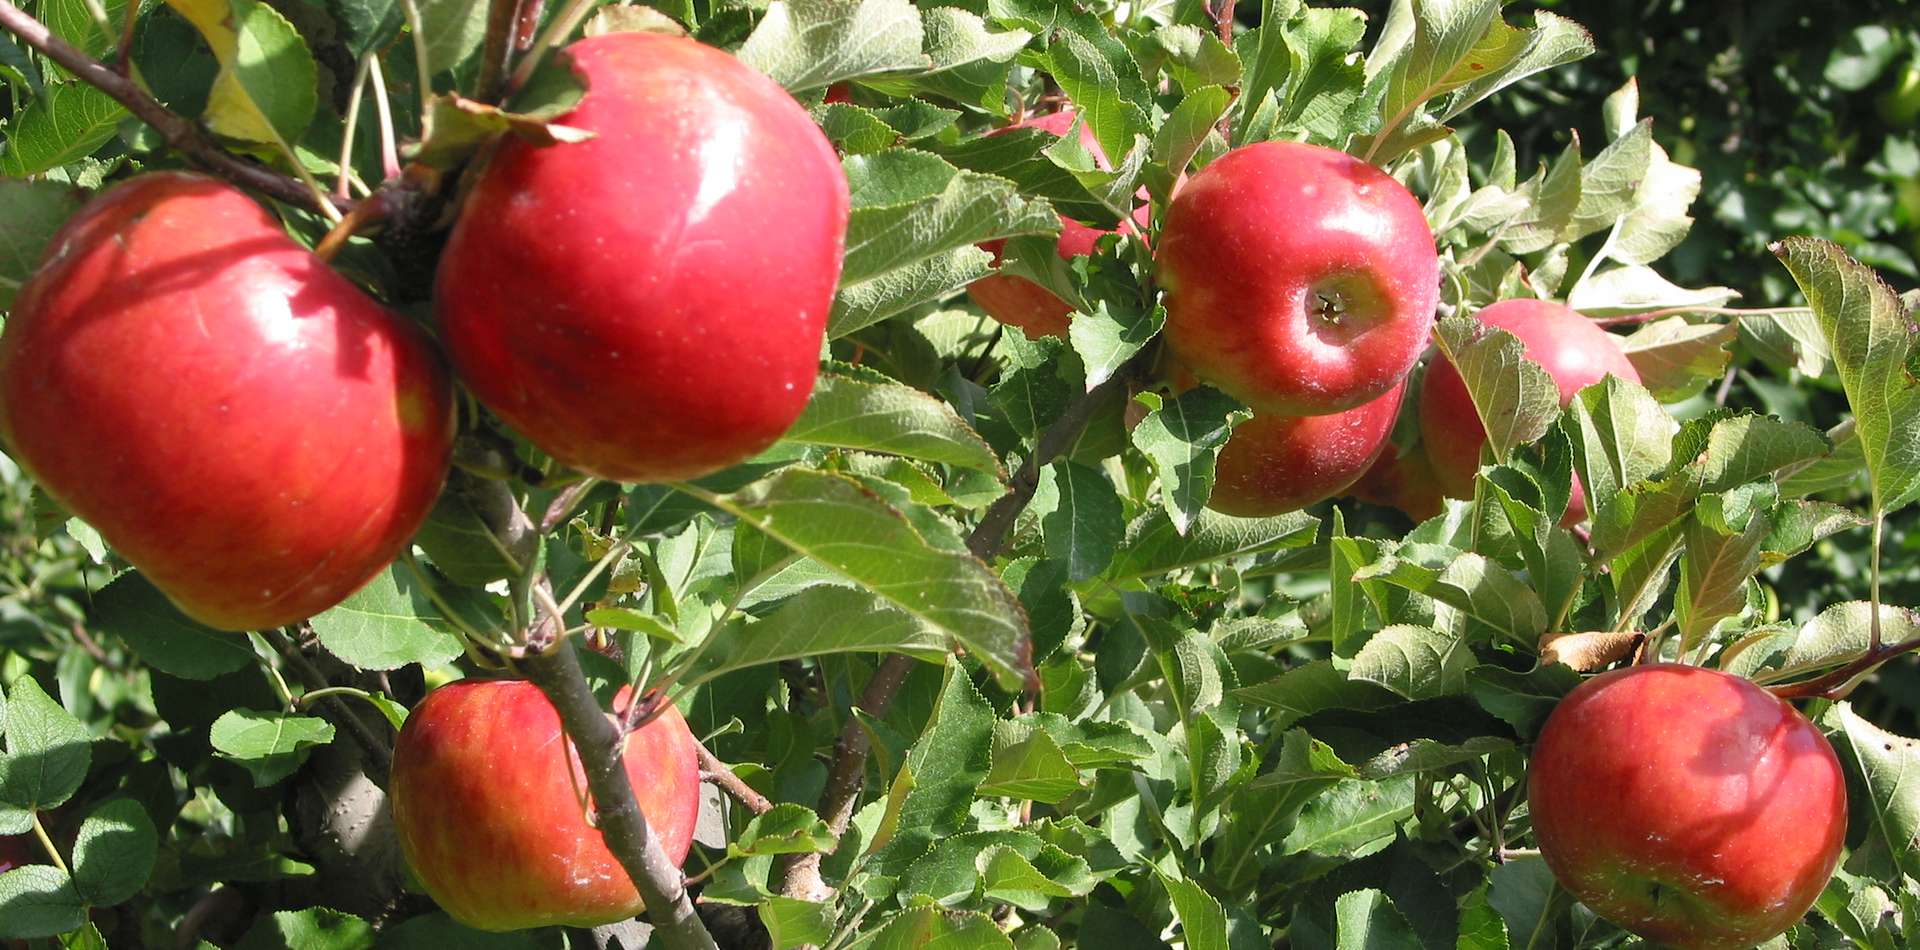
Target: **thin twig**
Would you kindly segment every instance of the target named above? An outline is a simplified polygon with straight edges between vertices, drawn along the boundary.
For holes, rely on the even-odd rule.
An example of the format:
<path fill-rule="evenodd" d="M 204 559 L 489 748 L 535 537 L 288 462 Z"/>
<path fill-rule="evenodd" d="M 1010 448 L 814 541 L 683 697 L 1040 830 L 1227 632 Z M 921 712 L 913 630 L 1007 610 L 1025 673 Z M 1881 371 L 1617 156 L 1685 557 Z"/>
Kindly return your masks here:
<path fill-rule="evenodd" d="M 1785 700 L 1805 698 L 1838 698 L 1838 691 L 1853 679 L 1902 654 L 1920 650 L 1920 636 L 1893 646 L 1882 645 L 1840 668 L 1811 680 L 1765 687 L 1775 696 Z"/>
<path fill-rule="evenodd" d="M 764 814 L 773 807 L 769 800 L 749 785 L 701 744 L 697 748 L 702 776 L 732 796 L 755 815 Z"/>
<path fill-rule="evenodd" d="M 1688 314 L 1701 314 L 1739 316 L 1760 316 L 1811 312 L 1807 307 L 1748 308 L 1708 307 L 1694 307 L 1683 306 L 1663 308 L 1615 316 L 1594 318 L 1592 322 L 1604 326 L 1638 324 L 1669 316 Z"/>
<path fill-rule="evenodd" d="M 351 198 L 350 185 L 352 178 L 352 154 L 360 113 L 363 103 L 375 53 L 369 51 L 360 58 L 350 90 L 339 159 L 339 173 L 334 194 L 337 201 Z"/>
<path fill-rule="evenodd" d="M 516 29 L 519 0 L 489 0 L 487 25 L 481 55 L 480 70 L 474 86 L 474 99 L 484 103 L 497 103 L 508 63 L 514 33 Z"/>
<path fill-rule="evenodd" d="M 617 730 L 589 689 L 571 640 L 561 640 L 552 652 L 531 654 L 519 663 L 520 670 L 548 696 L 579 756 L 596 809 L 597 826 L 608 848 L 632 879 L 658 935 L 670 950 L 719 950 L 698 915 L 687 893 L 683 874 L 662 847 L 637 804 L 623 761 Z"/>
<path fill-rule="evenodd" d="M 236 157 L 212 141 L 195 123 L 169 110 L 126 76 L 99 62 L 55 34 L 43 24 L 8 0 L 0 0 L 0 26 L 74 74 L 80 80 L 101 90 L 141 120 L 154 128 L 169 145 L 215 175 L 293 205 L 324 213 L 325 205 L 302 181 Z"/>
<path fill-rule="evenodd" d="M 323 698 L 323 706 L 334 715 L 329 717 L 341 724 L 362 747 L 368 758 L 369 776 L 384 786 L 390 766 L 392 749 L 390 741 L 375 734 L 356 713 L 336 696 L 330 695 Z M 262 636 L 296 673 L 308 691 L 316 691 L 333 687 L 326 676 L 308 660 L 293 641 L 276 631 L 263 631 Z M 305 704 L 296 701 L 295 706 L 300 707 Z"/>

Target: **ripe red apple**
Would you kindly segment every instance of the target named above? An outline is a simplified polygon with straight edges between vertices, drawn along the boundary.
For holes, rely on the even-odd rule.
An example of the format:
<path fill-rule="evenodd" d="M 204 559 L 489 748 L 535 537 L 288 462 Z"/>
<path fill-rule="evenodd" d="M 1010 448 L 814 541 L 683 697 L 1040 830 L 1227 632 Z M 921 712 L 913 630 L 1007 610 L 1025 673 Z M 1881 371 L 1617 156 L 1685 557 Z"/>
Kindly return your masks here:
<path fill-rule="evenodd" d="M 606 848 L 600 832 L 587 823 L 583 803 L 587 785 L 578 757 L 563 733 L 558 715 L 540 690 L 528 682 L 462 680 L 434 690 L 410 713 L 394 748 L 390 785 L 394 822 L 407 860 L 437 904 L 462 923 L 482 930 L 501 931 L 552 925 L 593 926 L 635 916 L 644 906 L 625 871 Z M 699 807 L 697 744 L 680 713 L 671 706 L 626 739 L 624 762 L 636 799 L 666 854 L 678 865 L 689 852 Z"/>
<path fill-rule="evenodd" d="M 0 431 L 12 456 L 56 499 L 98 529 L 106 542 L 191 616 L 214 627 L 239 630 L 281 626 L 339 603 L 389 564 L 425 518 L 444 480 L 453 432 L 452 389 L 446 373 L 425 337 L 287 236 L 263 208 L 229 185 L 202 176 L 170 172 L 142 175 L 101 194 L 57 233 L 40 268 L 22 289 L 0 342 Z"/>
<path fill-rule="evenodd" d="M 1235 428 L 1218 456 L 1215 487 L 1208 506 L 1225 514 L 1247 517 L 1269 516 L 1300 509 L 1341 493 L 1367 472 L 1389 442 L 1399 411 L 1405 384 L 1397 385 L 1383 396 L 1349 410 L 1325 415 L 1292 417 L 1258 414 Z"/>
<path fill-rule="evenodd" d="M 1443 497 L 1424 446 L 1416 445 L 1402 452 L 1389 447 L 1349 490 L 1352 496 L 1367 503 L 1396 508 L 1418 523 L 1441 513 L 1444 509 Z"/>
<path fill-rule="evenodd" d="M 1529 781 L 1530 812 L 1539 849 L 1561 884 L 1598 914 L 1643 937 L 1687 950 L 1743 950 L 1784 931 L 1807 911 L 1830 879 L 1844 843 L 1847 810 L 1844 779 L 1834 752 L 1819 731 L 1791 706 L 1747 680 L 1717 671 L 1674 664 L 1654 664 L 1606 672 L 1580 685 L 1554 709 L 1536 743 Z"/>
<path fill-rule="evenodd" d="M 1567 405 L 1579 390 L 1610 375 L 1638 383 L 1640 377 L 1611 334 L 1570 308 L 1546 300 L 1514 299 L 1491 304 L 1475 315 L 1484 323 L 1508 331 L 1519 339 L 1527 356 L 1547 370 L 1559 390 L 1561 406 Z M 1464 382 L 1450 361 L 1437 357 L 1428 365 L 1420 393 L 1419 411 L 1422 436 L 1443 492 L 1455 497 L 1469 498 L 1487 436 Z M 1585 519 L 1584 491 L 1576 479 L 1563 523 L 1572 525 Z"/>
<path fill-rule="evenodd" d="M 1320 415 L 1351 409 L 1383 395 L 1406 376 L 1426 344 L 1438 299 L 1438 264 L 1432 235 L 1419 203 L 1402 185 L 1375 167 L 1338 151 L 1302 143 L 1264 142 L 1233 149 L 1192 177 L 1168 206 L 1156 251 L 1159 281 L 1167 293 L 1166 340 L 1180 360 L 1203 379 L 1260 412 L 1287 416 Z"/>
<path fill-rule="evenodd" d="M 798 416 L 811 392 L 840 266 L 849 211 L 846 179 L 832 148 L 801 106 L 774 82 L 719 50 L 686 38 L 644 33 L 614 33 L 578 40 L 563 52 L 587 86 L 583 99 L 558 122 L 595 133 L 588 141 L 539 147 L 509 137 L 480 176 L 450 237 L 437 278 L 438 316 L 456 368 L 476 397 L 556 460 L 592 474 L 627 482 L 693 478 L 737 463 L 775 442 Z"/>
<path fill-rule="evenodd" d="M 1065 336 L 1074 307 L 1042 286 L 1021 276 L 993 274 L 968 284 L 968 296 L 981 309 L 1000 323 L 1023 330 L 1030 337 Z M 1061 232 L 1055 249 L 1062 261 L 1091 254 L 1100 238 L 1116 230 L 1094 228 L 1060 214 Z M 1037 128 L 1056 136 L 1065 136 L 1074 126 L 1075 115 L 1070 109 L 1028 118 L 992 132 L 988 136 L 1003 134 L 1018 128 Z M 1091 129 L 1082 122 L 1079 136 L 1080 144 L 1092 153 L 1097 167 L 1104 169 L 1112 167 Z M 984 242 L 979 246 L 991 253 L 996 268 L 1001 262 L 1005 239 Z"/>

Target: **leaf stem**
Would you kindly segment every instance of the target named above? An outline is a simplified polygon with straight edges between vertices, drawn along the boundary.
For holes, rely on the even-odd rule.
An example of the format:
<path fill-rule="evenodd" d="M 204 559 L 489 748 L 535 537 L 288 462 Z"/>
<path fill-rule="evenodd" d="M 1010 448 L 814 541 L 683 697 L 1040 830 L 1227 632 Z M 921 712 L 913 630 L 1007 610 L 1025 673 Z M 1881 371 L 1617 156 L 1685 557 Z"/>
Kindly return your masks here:
<path fill-rule="evenodd" d="M 70 874 L 69 868 L 46 829 L 38 811 L 34 811 L 32 819 L 34 833 L 48 855 L 53 865 L 62 872 Z M 138 0 L 129 0 L 130 3 Z"/>
<path fill-rule="evenodd" d="M 1809 307 L 1744 308 L 1692 306 L 1678 306 L 1662 308 L 1630 314 L 1606 317 L 1593 318 L 1594 323 L 1605 326 L 1637 324 L 1668 316 L 1692 313 L 1739 316 L 1756 316 L 1811 312 Z"/>
<path fill-rule="evenodd" d="M 158 132 L 168 145 L 220 177 L 296 206 L 325 213 L 326 203 L 299 180 L 241 159 L 217 145 L 192 121 L 166 108 L 126 75 L 113 70 L 70 44 L 9 0 L 0 0 L 0 28 L 20 38 L 25 44 L 47 56 L 86 83 L 100 89 Z"/>

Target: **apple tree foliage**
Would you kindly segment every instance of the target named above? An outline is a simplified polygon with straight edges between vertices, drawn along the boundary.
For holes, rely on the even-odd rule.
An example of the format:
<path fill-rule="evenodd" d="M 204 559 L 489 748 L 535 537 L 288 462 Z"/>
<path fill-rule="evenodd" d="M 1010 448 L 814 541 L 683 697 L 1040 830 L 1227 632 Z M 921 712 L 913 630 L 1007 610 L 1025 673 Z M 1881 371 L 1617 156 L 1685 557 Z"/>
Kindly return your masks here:
<path fill-rule="evenodd" d="M 813 401 L 783 441 L 758 459 L 690 484 L 614 485 L 571 477 L 470 405 L 454 477 L 414 550 L 363 591 L 297 627 L 238 635 L 200 628 L 6 464 L 0 835 L 32 834 L 42 851 L 0 877 L 0 935 L 74 946 L 529 947 L 645 945 L 644 925 L 481 936 L 441 916 L 400 866 L 381 791 L 394 732 L 430 685 L 497 669 L 535 616 L 557 609 L 602 698 L 628 683 L 665 689 L 712 752 L 766 801 L 714 794 L 687 875 L 722 946 L 1114 948 L 1614 947 L 1633 941 L 1560 891 L 1531 845 L 1523 795 L 1529 744 L 1554 703 L 1590 672 L 1640 649 L 1778 684 L 1807 680 L 1920 634 L 1911 610 L 1866 600 L 1784 609 L 1775 587 L 1832 535 L 1860 531 L 1878 548 L 1886 521 L 1920 498 L 1920 401 L 1912 306 L 1839 246 L 1782 234 L 1771 249 L 1806 305 L 1742 313 L 1738 287 L 1676 285 L 1661 261 L 1687 234 L 1702 175 L 1668 155 L 1631 82 L 1590 106 L 1606 135 L 1525 162 L 1505 132 L 1462 139 L 1455 118 L 1512 84 L 1603 51 L 1566 16 L 1503 14 L 1498 0 L 1404 0 L 1382 17 L 1287 0 L 1220 8 L 1197 2 L 662 0 L 652 6 L 548 5 L 552 30 L 685 29 L 776 79 L 806 104 L 842 156 L 854 204 L 843 273 Z M 1272 518 L 1236 519 L 1207 510 L 1214 459 L 1245 409 L 1207 388 L 1176 397 L 1151 375 L 1163 322 L 1146 227 L 1069 264 L 1051 253 L 1058 212 L 1110 226 L 1148 194 L 1155 223 L 1179 177 L 1242 143 L 1285 138 L 1339 147 L 1385 167 L 1422 199 L 1442 256 L 1443 298 L 1434 343 L 1458 364 L 1493 440 L 1473 495 L 1423 523 L 1346 500 Z M 365 193 L 383 182 L 381 125 L 444 199 L 489 135 L 547 135 L 564 87 L 493 109 L 469 98 L 489 6 L 473 0 L 35 0 L 26 11 L 93 58 L 116 63 L 231 150 L 286 174 Z M 111 97 L 1 34 L 0 309 L 84 195 L 136 169 L 180 166 L 183 156 Z M 1920 749 L 1839 699 L 1806 705 L 1842 755 L 1854 801 L 1847 860 L 1814 912 L 1770 947 L 1909 946 L 1920 917 Z M 1611 323 L 1644 382 L 1592 385 L 1562 411 L 1543 369 L 1465 315 L 1516 295 L 1552 298 Z M 335 264 L 386 301 L 425 318 L 446 204 L 349 243 Z M 1009 238 L 1004 265 L 1077 305 L 1065 341 L 997 331 L 959 292 L 992 266 L 979 242 Z M 1722 408 L 1699 396 L 1735 368 L 1781 375 L 1746 340 L 1766 341 L 1806 379 L 1845 393 L 1845 415 L 1791 420 Z M 1072 136 L 984 131 L 1068 103 L 1114 160 L 1107 168 Z M 315 242 L 329 225 L 306 208 L 276 204 L 292 233 Z M 1589 525 L 1557 524 L 1575 473 L 1588 487 Z M 846 767 L 864 787 L 837 815 L 835 771 Z"/>

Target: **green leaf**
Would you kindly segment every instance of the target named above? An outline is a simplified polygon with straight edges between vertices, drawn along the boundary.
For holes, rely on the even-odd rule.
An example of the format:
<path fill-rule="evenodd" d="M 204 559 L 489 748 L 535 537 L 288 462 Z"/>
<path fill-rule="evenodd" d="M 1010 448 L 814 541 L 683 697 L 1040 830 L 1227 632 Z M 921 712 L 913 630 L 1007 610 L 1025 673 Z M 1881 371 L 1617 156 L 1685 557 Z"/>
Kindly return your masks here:
<path fill-rule="evenodd" d="M 1053 804 L 1080 790 L 1082 786 L 1078 770 L 1047 731 L 1040 729 L 1020 730 L 1014 723 L 1000 722 L 996 724 L 991 770 L 978 788 L 977 794 L 984 797 L 1003 797 Z"/>
<path fill-rule="evenodd" d="M 276 912 L 255 924 L 235 946 L 234 950 L 368 950 L 376 943 L 372 926 L 358 917 L 323 907 L 315 907 L 303 910 Z M 478 946 L 478 941 L 463 941 L 462 946 Z"/>
<path fill-rule="evenodd" d="M 1350 780 L 1340 783 L 1307 804 L 1281 846 L 1284 854 L 1307 852 L 1333 857 L 1351 857 L 1370 852 L 1373 847 L 1391 839 L 1399 822 L 1413 814 L 1415 777 L 1408 775 L 1380 782 Z"/>
<path fill-rule="evenodd" d="M 464 653 L 459 634 L 433 605 L 410 568 L 397 562 L 340 604 L 311 618 L 310 622 L 322 645 L 332 654 L 355 667 L 372 670 L 391 670 L 415 663 L 430 668 L 444 665 Z"/>
<path fill-rule="evenodd" d="M 1133 150 L 1136 137 L 1151 132 L 1148 116 L 1148 94 L 1139 69 L 1126 48 L 1102 30 L 1093 31 L 1090 38 L 1072 30 L 1060 30 L 1050 37 L 1046 53 L 1047 70 L 1075 105 L 1078 117 L 1093 131 L 1103 150 L 1116 166 Z"/>
<path fill-rule="evenodd" d="M 1871 642 L 1872 607 L 1869 601 L 1850 601 L 1830 605 L 1800 627 L 1787 650 L 1780 669 L 1766 671 L 1765 680 L 1779 680 L 1844 663 L 1863 655 Z M 1879 608 L 1882 642 L 1890 646 L 1906 643 L 1920 636 L 1920 611 L 1883 603 Z"/>
<path fill-rule="evenodd" d="M 1511 750 L 1514 744 L 1509 740 L 1495 736 L 1476 736 L 1456 745 L 1423 738 L 1388 748 L 1361 765 L 1357 770 L 1360 777 L 1378 781 L 1403 774 L 1452 769 L 1460 765 L 1481 760 L 1489 754 Z"/>
<path fill-rule="evenodd" d="M 1235 84 L 1242 76 L 1242 65 L 1239 56 L 1212 32 L 1190 24 L 1175 24 L 1158 27 L 1149 38 L 1150 48 L 1155 55 L 1145 64 L 1149 72 L 1163 64 L 1190 97 L 1204 87 L 1223 87 Z"/>
<path fill-rule="evenodd" d="M 772 896 L 758 906 L 757 913 L 766 928 L 774 950 L 786 950 L 807 945 L 825 945 L 833 935 L 837 917 L 834 904 L 808 901 L 782 896 Z"/>
<path fill-rule="evenodd" d="M 1422 626 L 1395 623 L 1372 635 L 1353 659 L 1349 674 L 1353 679 L 1376 683 L 1412 701 L 1466 692 L 1465 671 L 1474 660 L 1466 640 Z"/>
<path fill-rule="evenodd" d="M 1714 286 L 1692 289 L 1677 286 L 1645 265 L 1626 265 L 1597 272 L 1576 284 L 1567 296 L 1567 305 L 1589 316 L 1599 317 L 1678 308 L 1721 308 L 1739 295 L 1730 288 Z"/>
<path fill-rule="evenodd" d="M 1453 364 L 1469 392 L 1496 460 L 1505 462 L 1514 447 L 1541 438 L 1559 412 L 1559 392 L 1550 374 L 1525 355 L 1523 344 L 1510 333 L 1469 318 L 1453 317 L 1437 323 L 1433 336 L 1441 354 Z"/>
<path fill-rule="evenodd" d="M 129 116 L 124 107 L 98 88 L 78 81 L 47 84 L 42 94 L 28 102 L 7 127 L 4 151 L 0 151 L 0 174 L 16 179 L 36 175 L 88 156 L 115 136 L 119 123 Z"/>
<path fill-rule="evenodd" d="M 223 714 L 212 725 L 209 736 L 213 748 L 223 756 L 245 767 L 253 776 L 257 787 L 272 785 L 288 776 L 302 764 L 311 748 L 330 743 L 334 737 L 334 726 L 318 718 L 236 708 Z"/>
<path fill-rule="evenodd" d="M 1821 725 L 1833 734 L 1843 756 L 1852 760 L 1868 795 L 1861 809 L 1867 819 L 1862 850 L 1872 852 L 1895 864 L 1897 873 L 1920 875 L 1920 742 L 1889 733 L 1856 714 L 1849 702 L 1837 703 L 1821 717 Z"/>
<path fill-rule="evenodd" d="M 836 82 L 890 72 L 928 69 L 933 63 L 922 51 L 923 27 L 919 13 L 908 0 L 858 0 L 849 3 L 832 0 L 775 0 L 737 54 L 741 60 L 796 93 L 827 87 Z"/>
<path fill-rule="evenodd" d="M 995 845 L 984 850 L 975 861 L 984 894 L 989 900 L 1006 902 L 1034 913 L 1044 912 L 1054 898 L 1071 898 L 1085 896 L 1097 882 L 1084 859 L 1070 855 L 1053 845 L 1041 845 L 1031 857 L 1018 848 L 1007 845 Z"/>
<path fill-rule="evenodd" d="M 1121 500 L 1104 474 L 1098 470 L 1065 460 L 1046 466 L 1030 503 L 1029 512 L 1040 520 L 1047 556 L 1064 564 L 1070 581 L 1078 583 L 1100 575 L 1112 560 L 1126 528 Z"/>
<path fill-rule="evenodd" d="M 1409 923 L 1386 894 L 1377 889 L 1363 889 L 1341 895 L 1335 902 L 1335 917 L 1337 924 L 1337 940 L 1334 950 L 1385 950 L 1420 946 L 1421 942 Z"/>
<path fill-rule="evenodd" d="M 714 633 L 695 667 L 684 676 L 688 684 L 707 682 L 734 671 L 753 666 L 834 653 L 884 651 L 922 654 L 937 658 L 946 651 L 949 639 L 933 626 L 894 607 L 868 591 L 830 585 L 809 587 L 783 602 L 765 618 L 755 622 L 733 621 Z"/>
<path fill-rule="evenodd" d="M 1557 664 L 1541 666 L 1530 672 L 1520 673 L 1489 664 L 1474 667 L 1468 671 L 1469 692 L 1483 709 L 1510 724 L 1523 739 L 1533 736 L 1562 698 L 1582 681 L 1581 675 L 1565 666 Z"/>
<path fill-rule="evenodd" d="M 1590 33 L 1578 23 L 1547 10 L 1535 10 L 1533 29 L 1518 31 L 1528 34 L 1526 51 L 1498 71 L 1481 71 L 1479 76 L 1464 84 L 1453 93 L 1439 115 L 1440 121 L 1445 121 L 1512 83 L 1551 68 L 1580 60 L 1596 51 L 1595 43 Z"/>
<path fill-rule="evenodd" d="M 1684 550 L 1680 563 L 1681 585 L 1675 596 L 1675 615 L 1681 635 L 1681 648 L 1684 655 L 1700 643 L 1718 621 L 1734 616 L 1747 606 L 1746 584 L 1762 567 L 1761 548 L 1773 529 L 1770 519 L 1763 514 L 1754 516 L 1744 531 L 1729 534 L 1707 527 L 1700 518 L 1691 519 L 1685 531 Z"/>
<path fill-rule="evenodd" d="M 85 191 L 57 183 L 0 178 L 0 312 L 10 308 L 18 289 L 37 269 L 46 246 L 60 227 L 87 199 Z"/>
<path fill-rule="evenodd" d="M 1163 872 L 1156 873 L 1171 898 L 1175 915 L 1181 926 L 1184 947 L 1190 950 L 1229 950 L 1227 919 L 1219 901 L 1204 888 L 1194 882 L 1172 877 Z"/>
<path fill-rule="evenodd" d="M 806 408 L 782 439 L 788 442 L 867 451 L 971 468 L 1005 480 L 1005 471 L 993 449 L 945 402 L 906 385 L 830 373 L 820 376 Z"/>
<path fill-rule="evenodd" d="M 187 679 L 206 680 L 250 666 L 257 660 L 245 636 L 211 629 L 184 615 L 140 573 L 130 571 L 115 578 L 94 597 L 94 618 L 102 630 L 126 644 L 145 663 L 162 672 Z"/>
<path fill-rule="evenodd" d="M 1874 509 L 1884 515 L 1920 497 L 1920 381 L 1915 375 L 1914 327 L 1909 309 L 1880 277 L 1829 241 L 1795 237 L 1771 245 L 1810 303 L 1830 348 L 1840 384 L 1853 411 L 1857 433 L 1873 489 Z"/>
<path fill-rule="evenodd" d="M 1016 687 L 1031 678 L 1031 639 L 1023 611 L 999 577 L 973 556 L 928 538 L 900 513 L 850 479 L 796 467 L 732 496 L 714 496 L 688 485 L 684 489 L 729 512 L 775 540 L 837 572 L 968 648 L 974 657 L 990 666 L 1003 683 Z"/>
<path fill-rule="evenodd" d="M 7 753 L 0 761 L 0 801 L 20 808 L 41 811 L 63 804 L 82 785 L 91 761 L 91 737 L 88 730 L 30 676 L 22 676 L 12 682 L 5 705 Z"/>
<path fill-rule="evenodd" d="M 930 906 L 923 906 L 901 912 L 888 919 L 872 936 L 849 945 L 849 950 L 943 950 L 947 948 L 973 950 L 1012 950 L 1013 943 L 991 918 L 982 914 Z"/>
<path fill-rule="evenodd" d="M 211 47 L 221 67 L 202 119 L 215 134 L 249 143 L 293 143 L 299 141 L 313 117 L 317 102 L 317 67 L 305 40 L 286 18 L 261 0 L 167 0 L 168 4 L 192 22 Z M 425 35 L 439 38 L 444 31 L 434 28 Z M 464 0 L 443 0 L 444 4 L 465 6 Z"/>
<path fill-rule="evenodd" d="M 1269 725 L 1275 729 L 1283 729 L 1306 716 L 1329 709 L 1378 710 L 1397 704 L 1400 700 L 1391 692 L 1372 683 L 1350 679 L 1328 660 L 1316 660 L 1286 671 L 1266 681 L 1234 690 L 1233 695 L 1242 700 L 1276 710 Z"/>
<path fill-rule="evenodd" d="M 972 245 L 992 239 L 1027 234 L 1058 234 L 1059 217 L 1044 200 L 1024 199 L 1012 181 L 975 171 L 964 171 L 929 153 L 905 148 L 844 158 L 852 202 L 840 294 L 829 320 L 829 337 L 839 338 L 923 300 L 936 299 L 984 273 L 990 256 Z"/>
<path fill-rule="evenodd" d="M 736 839 L 729 844 L 729 852 L 737 856 L 809 853 L 831 851 L 837 841 L 830 829 L 811 809 L 793 803 L 778 803 L 768 811 L 754 817 Z"/>
<path fill-rule="evenodd" d="M 1463 902 L 1459 923 L 1456 950 L 1510 950 L 1510 942 L 1505 922 L 1488 901 L 1487 889 L 1483 886 L 1472 892 Z"/>
<path fill-rule="evenodd" d="M 1161 503 L 1176 532 L 1185 535 L 1194 524 L 1211 495 L 1219 450 L 1227 443 L 1232 429 L 1252 415 L 1234 399 L 1210 387 L 1198 387 L 1168 401 L 1156 394 L 1146 392 L 1135 398 L 1150 410 L 1131 433 L 1131 440 L 1150 461 L 1161 484 Z"/>
<path fill-rule="evenodd" d="M 80 927 L 87 921 L 85 902 L 75 890 L 67 873 L 46 865 L 26 865 L 0 874 L 0 936 L 24 939 L 51 937 Z"/>
<path fill-rule="evenodd" d="M 1336 8 L 1305 8 L 1284 35 L 1290 65 L 1277 119 L 1282 126 L 1305 128 L 1316 140 L 1337 141 L 1345 138 L 1355 124 L 1355 110 L 1363 100 L 1366 84 L 1365 65 L 1351 54 L 1366 33 L 1367 16 L 1357 9 Z"/>
<path fill-rule="evenodd" d="M 1381 580 L 1436 599 L 1459 609 L 1513 639 L 1530 646 L 1545 631 L 1549 620 L 1538 596 L 1526 582 L 1501 565 L 1481 555 L 1438 546 L 1410 545 L 1354 572 L 1355 580 Z"/>
<path fill-rule="evenodd" d="M 1665 402 L 1675 402 L 1698 393 L 1709 383 L 1721 379 L 1731 358 L 1727 346 L 1737 338 L 1738 330 L 1734 324 L 1692 324 L 1682 317 L 1675 316 L 1652 322 L 1621 340 L 1621 347 L 1639 375 L 1642 384 L 1658 399 Z"/>
<path fill-rule="evenodd" d="M 88 903 L 95 906 L 111 906 L 131 898 L 145 886 L 154 867 L 158 845 L 158 837 L 150 817 L 137 801 L 122 798 L 111 801 L 94 810 L 81 825 L 73 849 L 73 888 Z"/>
<path fill-rule="evenodd" d="M 1091 311 L 1079 313 L 1068 324 L 1068 339 L 1086 368 L 1086 385 L 1090 388 L 1107 381 L 1129 360 L 1139 353 L 1161 330 L 1165 321 L 1165 309 L 1158 306 L 1145 310 L 1134 308 L 1115 308 L 1106 300 L 1095 301 Z"/>
<path fill-rule="evenodd" d="M 895 781 L 895 794 L 903 785 L 907 791 L 899 799 L 897 814 L 890 816 L 891 838 L 876 841 L 872 860 L 877 873 L 897 875 L 942 837 L 962 828 L 977 789 L 990 772 L 994 713 L 963 673 L 957 676 L 951 666 L 932 720 L 912 747 Z"/>

